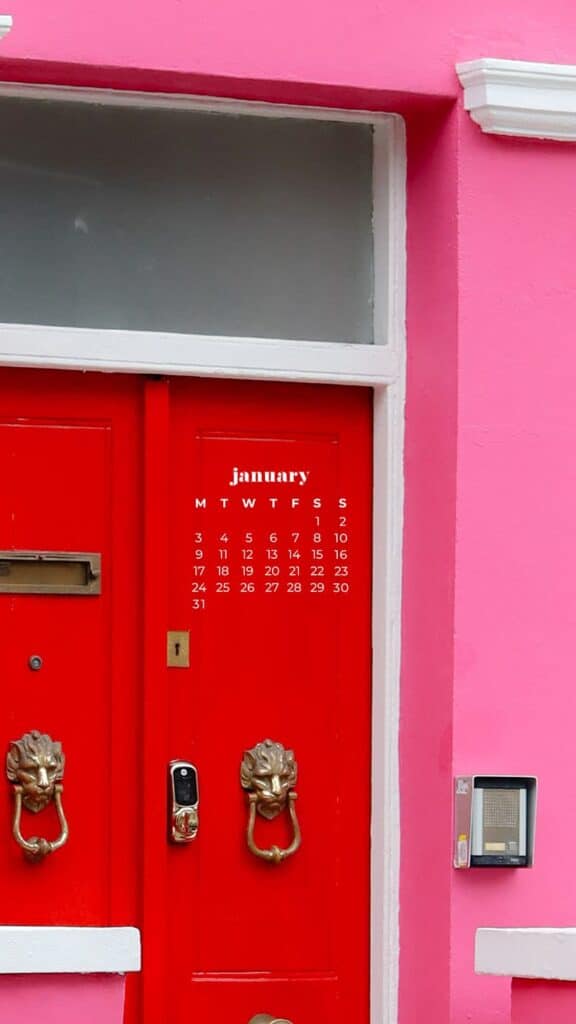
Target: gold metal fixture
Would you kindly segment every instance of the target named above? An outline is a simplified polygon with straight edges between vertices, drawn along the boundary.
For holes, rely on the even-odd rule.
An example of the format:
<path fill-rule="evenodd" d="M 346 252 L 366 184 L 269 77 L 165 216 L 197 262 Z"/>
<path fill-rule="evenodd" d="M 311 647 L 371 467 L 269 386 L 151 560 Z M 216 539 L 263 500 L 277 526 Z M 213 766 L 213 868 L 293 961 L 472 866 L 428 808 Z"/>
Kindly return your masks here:
<path fill-rule="evenodd" d="M 292 789 L 297 780 L 297 764 L 292 750 L 286 750 L 282 744 L 266 738 L 249 750 L 245 751 L 241 767 L 241 786 L 248 791 L 249 815 L 247 830 L 247 844 L 251 852 L 256 856 L 274 864 L 278 864 L 296 852 L 301 844 L 301 832 L 296 812 L 295 802 L 298 794 Z M 274 820 L 287 806 L 292 824 L 293 836 L 291 844 L 284 849 L 274 845 L 268 849 L 262 849 L 256 844 L 254 836 L 256 813 L 268 820 Z"/>
<path fill-rule="evenodd" d="M 258 1014 L 251 1019 L 247 1024 L 292 1024 L 292 1022 L 285 1018 L 278 1018 L 264 1012 L 263 1014 Z"/>
<path fill-rule="evenodd" d="M 174 843 L 189 843 L 196 838 L 199 826 L 199 818 L 198 814 L 199 798 L 198 773 L 196 766 L 187 761 L 173 760 L 168 764 L 168 840 Z"/>
<path fill-rule="evenodd" d="M 0 552 L 0 593 L 88 595 L 96 595 L 101 593 L 101 554 L 92 553 L 39 551 L 21 551 L 7 550 Z"/>
<path fill-rule="evenodd" d="M 190 665 L 190 631 L 175 631 L 171 630 L 167 632 L 167 667 L 180 668 L 188 668 Z"/>
<path fill-rule="evenodd" d="M 67 842 L 69 831 L 62 804 L 63 778 L 65 760 L 60 742 L 53 741 L 51 737 L 33 729 L 16 741 L 12 741 L 6 760 L 6 772 L 8 780 L 14 784 L 14 802 L 13 833 L 15 839 L 30 860 L 41 861 L 46 855 L 59 849 Z M 45 809 L 53 799 L 54 801 L 61 831 L 59 838 L 51 841 L 41 837 L 33 836 L 26 840 L 22 835 L 21 828 L 22 805 L 33 814 Z"/>

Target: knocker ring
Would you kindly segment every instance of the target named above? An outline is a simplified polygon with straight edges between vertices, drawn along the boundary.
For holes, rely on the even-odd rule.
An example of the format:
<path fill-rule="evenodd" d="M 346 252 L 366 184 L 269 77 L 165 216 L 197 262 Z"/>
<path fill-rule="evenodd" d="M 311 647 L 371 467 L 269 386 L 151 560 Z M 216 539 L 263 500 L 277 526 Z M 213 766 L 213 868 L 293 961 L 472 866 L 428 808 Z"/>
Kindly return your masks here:
<path fill-rule="evenodd" d="M 297 765 L 295 761 L 293 751 L 285 749 L 282 744 L 267 739 L 245 752 L 241 768 L 241 786 L 248 791 L 249 811 L 247 830 L 247 845 L 252 854 L 271 863 L 278 864 L 298 851 L 301 844 L 301 832 L 296 810 L 297 793 L 293 790 L 297 777 Z M 273 845 L 269 848 L 262 848 L 257 845 L 254 835 L 257 812 L 268 820 L 273 820 L 287 807 L 292 825 L 293 838 L 289 846 L 284 848 Z"/>
<path fill-rule="evenodd" d="M 64 761 L 61 744 L 52 740 L 49 736 L 34 729 L 17 741 L 13 741 L 7 755 L 6 772 L 9 781 L 14 784 L 14 812 L 12 830 L 14 838 L 30 860 L 39 862 L 48 854 L 60 849 L 68 839 L 69 831 L 62 804 Z M 54 800 L 61 831 L 58 839 L 50 840 L 35 836 L 25 839 L 21 830 L 22 807 L 35 814 L 43 810 Z"/>

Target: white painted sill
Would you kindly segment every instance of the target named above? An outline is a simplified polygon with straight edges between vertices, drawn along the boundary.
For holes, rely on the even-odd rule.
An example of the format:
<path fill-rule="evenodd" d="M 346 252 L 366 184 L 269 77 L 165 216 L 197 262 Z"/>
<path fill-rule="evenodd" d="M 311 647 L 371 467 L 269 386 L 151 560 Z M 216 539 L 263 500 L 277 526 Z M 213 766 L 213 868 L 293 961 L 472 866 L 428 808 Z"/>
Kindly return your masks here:
<path fill-rule="evenodd" d="M 141 964 L 139 929 L 130 927 L 95 928 L 91 927 L 44 927 L 0 926 L 0 974 L 109 973 L 138 972 Z"/>
<path fill-rule="evenodd" d="M 576 981 L 576 928 L 481 928 L 476 931 L 475 968 L 476 973 L 515 977 L 564 981 Z"/>

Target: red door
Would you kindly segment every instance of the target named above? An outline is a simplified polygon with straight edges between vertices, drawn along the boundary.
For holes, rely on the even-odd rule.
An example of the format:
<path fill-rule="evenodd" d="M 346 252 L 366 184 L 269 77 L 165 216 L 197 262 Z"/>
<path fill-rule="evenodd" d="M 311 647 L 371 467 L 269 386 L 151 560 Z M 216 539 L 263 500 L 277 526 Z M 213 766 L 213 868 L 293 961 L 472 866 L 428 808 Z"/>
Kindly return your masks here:
<path fill-rule="evenodd" d="M 368 1022 L 369 926 L 371 401 L 366 389 L 188 380 L 134 380 L 63 374 L 9 373 L 0 408 L 0 469 L 12 485 L 0 518 L 0 549 L 99 552 L 103 557 L 100 595 L 0 595 L 1 634 L 7 637 L 10 694 L 4 727 L 6 743 L 34 727 L 62 740 L 67 757 L 64 798 L 71 831 L 69 842 L 38 865 L 26 862 L 10 836 L 8 793 L 2 850 L 4 920 L 41 923 L 139 923 L 143 929 L 144 971 L 139 1000 L 132 994 L 127 1012 L 129 1022 L 248 1021 L 260 1013 L 302 1024 Z M 198 832 L 192 841 L 175 844 L 168 840 L 167 764 L 175 758 L 192 763 L 199 774 Z M 270 813 L 255 813 L 251 850 L 246 840 L 250 807 Z M 40 672 L 28 667 L 34 654 L 43 657 Z"/>
<path fill-rule="evenodd" d="M 126 779 L 126 766 L 138 763 L 139 747 L 134 721 L 141 662 L 137 641 L 139 634 L 139 490 L 140 384 L 130 379 L 45 372 L 3 371 L 0 377 L 0 588 L 0 627 L 2 658 L 1 752 L 3 789 L 0 823 L 0 916 L 2 923 L 98 925 L 128 923 L 136 908 L 137 880 L 134 870 L 133 826 L 119 796 Z M 13 801 L 3 767 L 9 743 L 36 729 L 62 743 L 66 760 L 63 803 L 70 830 L 68 844 L 39 863 L 29 863 L 11 836 Z M 101 556 L 101 594 L 10 594 L 7 554 L 11 551 L 97 553 Z M 56 839 L 59 829 L 52 806 L 40 814 L 22 813 L 22 834 Z"/>

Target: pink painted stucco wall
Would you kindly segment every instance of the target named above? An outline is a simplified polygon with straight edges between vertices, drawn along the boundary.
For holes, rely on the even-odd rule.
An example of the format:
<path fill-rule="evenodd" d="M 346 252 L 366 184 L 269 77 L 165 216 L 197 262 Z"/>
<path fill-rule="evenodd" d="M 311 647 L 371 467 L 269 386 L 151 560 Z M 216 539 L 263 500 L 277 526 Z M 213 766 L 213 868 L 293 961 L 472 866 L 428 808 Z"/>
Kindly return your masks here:
<path fill-rule="evenodd" d="M 576 431 L 574 326 L 576 310 L 574 262 L 576 149 L 572 146 L 484 138 L 461 116 L 459 255 L 460 273 L 458 475 L 455 614 L 454 759 L 456 770 L 538 774 L 540 786 L 535 867 L 529 871 L 458 873 L 453 884 L 452 952 L 455 1020 L 502 1021 L 501 993 L 509 986 L 504 980 L 472 978 L 471 925 L 573 925 L 576 919 L 572 882 L 576 813 L 572 748 L 576 705 L 574 639 L 576 612 Z"/>
<path fill-rule="evenodd" d="M 576 697 L 574 642 L 576 628 L 576 401 L 575 146 L 484 137 L 463 112 L 454 62 L 487 56 L 571 63 L 575 58 L 576 8 L 572 0 L 435 0 L 294 0 L 283 4 L 254 0 L 5 0 L 3 10 L 14 15 L 14 30 L 0 45 L 0 78 L 182 91 L 399 111 L 407 117 L 408 134 L 408 372 L 403 667 L 401 725 L 402 843 L 400 1012 L 402 1024 L 507 1024 L 510 1014 L 508 981 L 473 976 L 473 936 L 478 925 L 575 925 L 576 904 L 571 885 L 576 834 L 576 794 L 572 753 Z M 451 866 L 451 782 L 454 772 L 531 773 L 540 778 L 536 863 L 531 871 L 454 872 Z"/>
<path fill-rule="evenodd" d="M 5 975 L 0 977 L 0 1021 L 13 1021 L 19 1024 L 117 1024 L 122 1024 L 124 997 L 124 977 L 119 975 L 64 975 Z"/>
<path fill-rule="evenodd" d="M 454 95 L 453 61 L 478 55 L 480 50 L 497 55 L 569 62 L 574 53 L 568 25 L 571 17 L 571 0 L 515 0 L 504 5 L 498 0 L 485 0 L 481 3 L 442 0 L 430 5 L 418 0 L 361 0 L 353 3 L 348 0 L 292 0 L 284 5 L 263 0 L 165 0 L 160 4 L 150 0 L 87 0 L 86 4 L 70 0 L 6 0 L 18 28 L 3 46 L 4 55 L 9 58 L 162 70 L 190 75 L 345 86 L 378 91 L 387 90 Z"/>

